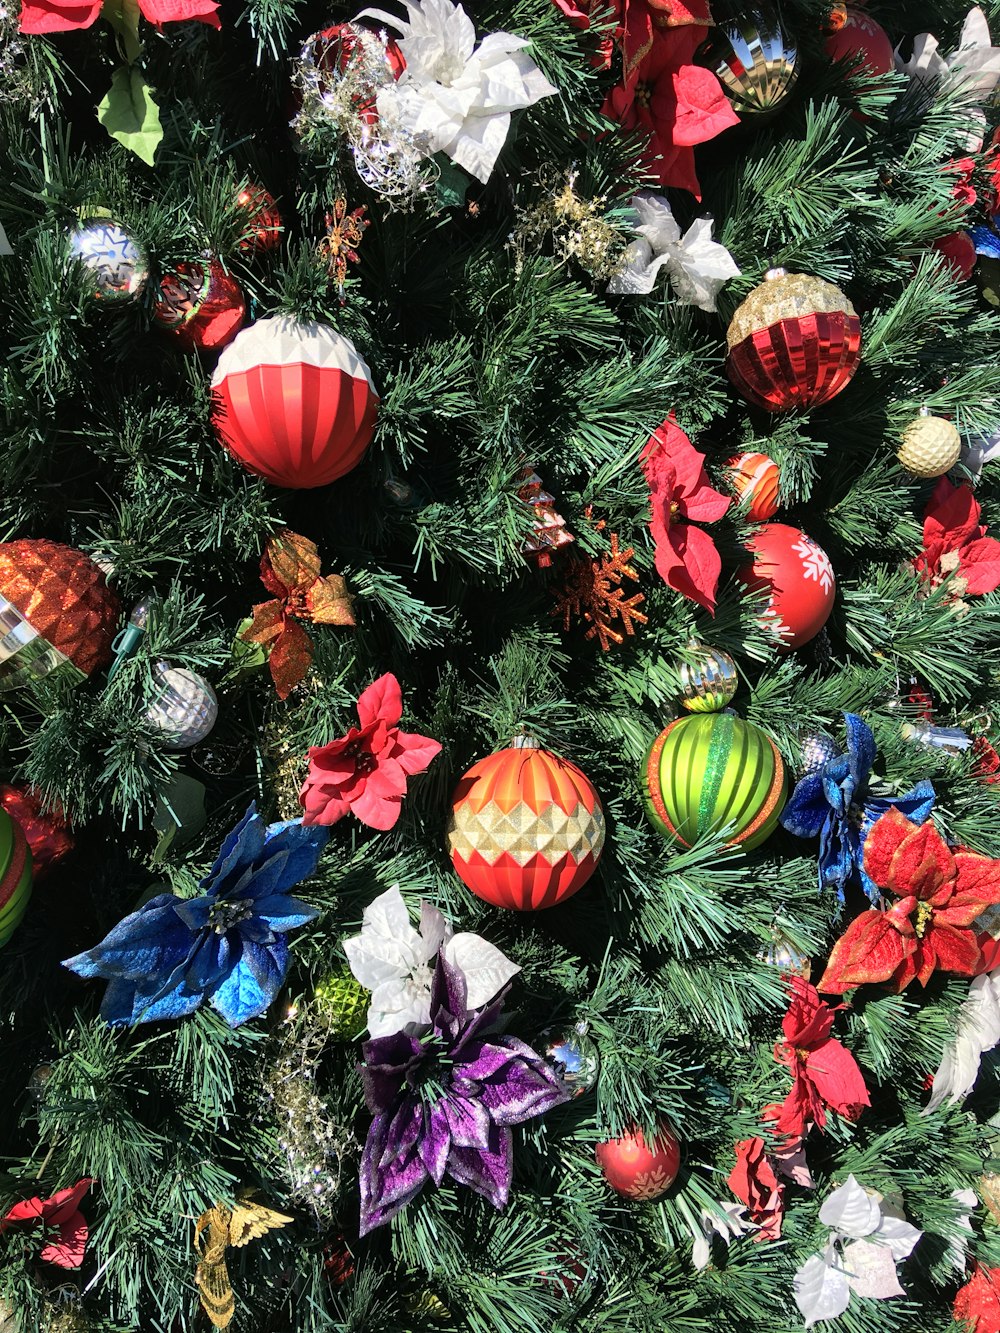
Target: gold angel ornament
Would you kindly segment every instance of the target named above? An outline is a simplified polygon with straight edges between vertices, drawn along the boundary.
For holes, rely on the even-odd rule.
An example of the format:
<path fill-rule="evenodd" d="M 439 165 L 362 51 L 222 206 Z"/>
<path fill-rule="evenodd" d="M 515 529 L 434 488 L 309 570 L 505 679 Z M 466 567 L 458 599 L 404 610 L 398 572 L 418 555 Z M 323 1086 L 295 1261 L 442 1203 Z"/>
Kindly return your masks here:
<path fill-rule="evenodd" d="M 228 1327 L 234 1315 L 235 1303 L 225 1258 L 227 1247 L 240 1248 L 270 1231 L 288 1225 L 294 1218 L 248 1200 L 236 1202 L 232 1209 L 219 1204 L 202 1214 L 195 1223 L 194 1246 L 199 1257 L 195 1277 L 202 1306 L 214 1327 L 221 1329 Z"/>

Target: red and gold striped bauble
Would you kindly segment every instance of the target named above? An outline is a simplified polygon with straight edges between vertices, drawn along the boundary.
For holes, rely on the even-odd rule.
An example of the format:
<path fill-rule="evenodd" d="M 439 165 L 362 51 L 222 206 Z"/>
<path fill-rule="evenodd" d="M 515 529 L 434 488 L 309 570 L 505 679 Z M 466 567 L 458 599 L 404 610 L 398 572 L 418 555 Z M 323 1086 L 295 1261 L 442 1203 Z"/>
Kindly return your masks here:
<path fill-rule="evenodd" d="M 728 353 L 727 375 L 742 395 L 752 403 L 773 412 L 812 408 L 830 400 L 847 386 L 861 362 L 861 322 L 849 299 L 835 285 L 815 277 L 773 269 L 736 310 L 727 332 Z"/>
<path fill-rule="evenodd" d="M 738 499 L 747 501 L 746 515 L 752 522 L 762 522 L 768 520 L 776 513 L 780 503 L 779 488 L 780 475 L 777 464 L 768 455 L 758 452 L 748 452 L 728 460 L 727 466 L 730 470 L 729 482 Z"/>
<path fill-rule="evenodd" d="M 488 756 L 469 769 L 455 788 L 447 834 L 448 846 L 456 872 L 471 891 L 493 905 L 521 911 L 530 911 L 557 905 L 578 891 L 594 873 L 603 847 L 605 832 L 603 809 L 592 783 L 575 764 L 526 742 Z"/>
<path fill-rule="evenodd" d="M 360 461 L 372 437 L 378 402 L 368 367 L 350 340 L 324 324 L 271 316 L 244 329 L 222 353 L 212 379 L 213 424 L 224 445 L 251 471 L 280 487 L 309 488 L 325 485 L 348 473 Z"/>

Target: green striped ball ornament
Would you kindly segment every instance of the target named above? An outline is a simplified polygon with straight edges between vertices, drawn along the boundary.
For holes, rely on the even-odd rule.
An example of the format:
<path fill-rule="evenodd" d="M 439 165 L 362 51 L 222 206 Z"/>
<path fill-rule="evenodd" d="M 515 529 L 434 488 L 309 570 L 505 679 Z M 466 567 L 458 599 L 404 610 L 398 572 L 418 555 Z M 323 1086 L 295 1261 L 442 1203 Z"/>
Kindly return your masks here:
<path fill-rule="evenodd" d="M 644 795 L 648 814 L 655 827 L 668 838 L 688 848 L 720 829 L 731 829 L 730 844 L 750 849 L 762 843 L 775 828 L 786 798 L 784 766 L 775 744 L 761 729 L 729 712 L 689 716 L 672 721 L 654 741 L 648 753 L 645 768 Z"/>
<path fill-rule="evenodd" d="M 22 827 L 0 806 L 0 947 L 6 945 L 25 913 L 32 889 L 32 867 L 31 854 Z"/>

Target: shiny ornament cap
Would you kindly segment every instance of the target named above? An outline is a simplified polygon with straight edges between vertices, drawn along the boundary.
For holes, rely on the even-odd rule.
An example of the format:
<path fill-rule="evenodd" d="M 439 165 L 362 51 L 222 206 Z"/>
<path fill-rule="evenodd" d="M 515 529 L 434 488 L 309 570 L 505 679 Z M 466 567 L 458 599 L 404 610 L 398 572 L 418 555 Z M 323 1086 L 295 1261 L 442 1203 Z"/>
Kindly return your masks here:
<path fill-rule="evenodd" d="M 45 539 L 22 539 L 0 544 L 0 597 L 6 600 L 48 644 L 86 675 L 110 662 L 112 641 L 120 609 L 118 599 L 108 587 L 104 573 L 90 557 L 77 549 Z"/>

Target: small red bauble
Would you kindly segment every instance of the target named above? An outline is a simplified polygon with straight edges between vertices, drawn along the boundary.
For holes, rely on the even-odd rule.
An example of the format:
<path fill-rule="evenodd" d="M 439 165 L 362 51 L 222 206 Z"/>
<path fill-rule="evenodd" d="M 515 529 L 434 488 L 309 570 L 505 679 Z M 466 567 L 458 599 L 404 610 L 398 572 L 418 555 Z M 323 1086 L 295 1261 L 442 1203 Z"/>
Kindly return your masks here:
<path fill-rule="evenodd" d="M 180 263 L 162 278 L 152 317 L 158 328 L 170 334 L 181 350 L 207 352 L 219 350 L 234 339 L 246 319 L 246 300 L 238 283 L 216 258 L 205 263 Z"/>
<path fill-rule="evenodd" d="M 325 325 L 278 316 L 258 321 L 240 333 L 222 353 L 212 379 L 214 425 L 223 444 L 251 471 L 280 487 L 309 488 L 326 485 L 347 473 L 359 462 L 372 437 L 378 402 L 369 370 L 351 340 Z"/>
<path fill-rule="evenodd" d="M 56 864 L 72 851 L 75 844 L 71 830 L 61 810 L 45 811 L 37 794 L 30 788 L 0 782 L 0 806 L 21 826 L 31 851 L 35 879 L 40 880 Z"/>
<path fill-rule="evenodd" d="M 447 838 L 455 871 L 471 891 L 492 905 L 522 911 L 538 910 L 565 901 L 585 884 L 597 867 L 606 834 L 603 810 L 594 786 L 576 765 L 532 745 L 521 745 L 485 757 L 467 771 L 454 791 Z"/>
<path fill-rule="evenodd" d="M 932 248 L 945 257 L 947 267 L 956 280 L 966 280 L 971 277 L 977 261 L 977 253 L 971 236 L 966 231 L 957 231 L 934 240 Z"/>
<path fill-rule="evenodd" d="M 636 1128 L 622 1137 L 597 1144 L 595 1151 L 597 1161 L 608 1184 L 619 1193 L 635 1200 L 648 1201 L 658 1198 L 670 1188 L 677 1176 L 681 1159 L 680 1147 L 673 1135 L 661 1126 L 652 1148 L 647 1146 L 641 1130 Z"/>
<path fill-rule="evenodd" d="M 281 244 L 282 222 L 276 201 L 269 191 L 260 185 L 251 183 L 238 193 L 236 204 L 247 213 L 247 229 L 238 244 L 238 249 L 246 254 L 268 251 L 276 248 Z"/>
<path fill-rule="evenodd" d="M 752 522 L 762 522 L 773 517 L 779 506 L 779 486 L 780 476 L 777 464 L 768 456 L 759 452 L 750 452 L 729 459 L 727 463 L 730 484 L 737 497 L 741 500 L 749 498 L 745 514 Z"/>
<path fill-rule="evenodd" d="M 726 368 L 730 380 L 747 400 L 772 412 L 812 408 L 829 401 L 847 386 L 861 362 L 861 323 L 852 304 L 836 285 L 812 276 L 776 269 L 769 271 L 764 282 L 755 287 L 736 310 L 727 331 L 728 354 Z"/>
<path fill-rule="evenodd" d="M 785 650 L 797 648 L 808 642 L 823 628 L 832 610 L 835 596 L 835 577 L 831 562 L 821 547 L 799 529 L 781 523 L 768 523 L 761 526 L 746 545 L 753 555 L 752 562 L 738 571 L 737 577 L 749 589 L 767 588 L 771 595 L 763 617 L 780 632 Z"/>
<path fill-rule="evenodd" d="M 894 56 L 892 44 L 884 29 L 868 13 L 852 6 L 847 6 L 846 19 L 842 26 L 827 36 L 824 45 L 827 54 L 833 62 L 861 56 L 869 72 L 876 75 L 887 73 L 894 69 Z"/>

